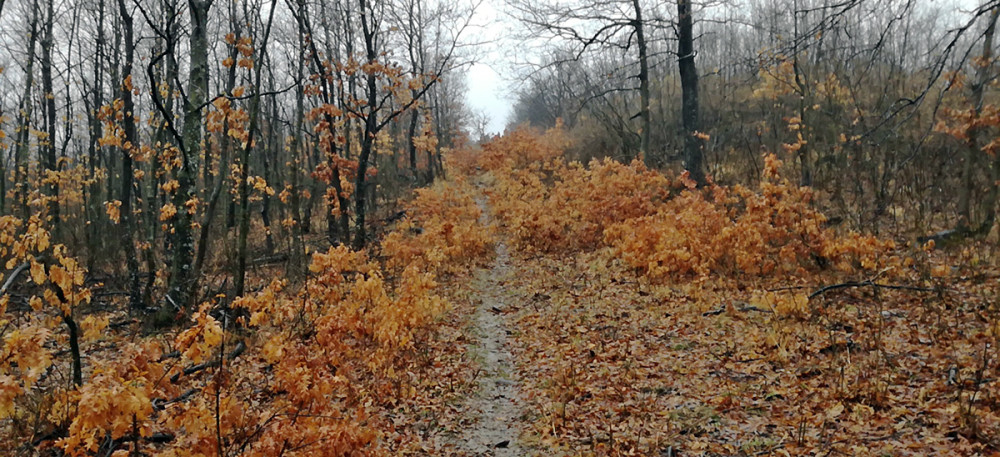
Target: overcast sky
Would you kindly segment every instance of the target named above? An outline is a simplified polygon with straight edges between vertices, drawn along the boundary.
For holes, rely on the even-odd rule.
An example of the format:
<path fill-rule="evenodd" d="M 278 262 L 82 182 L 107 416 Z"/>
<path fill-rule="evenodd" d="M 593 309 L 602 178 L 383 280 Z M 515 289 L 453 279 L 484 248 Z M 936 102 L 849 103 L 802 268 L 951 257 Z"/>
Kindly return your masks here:
<path fill-rule="evenodd" d="M 511 79 L 514 72 L 513 54 L 519 54 L 522 59 L 529 46 L 523 42 L 517 42 L 512 29 L 517 26 L 511 18 L 503 13 L 504 0 L 483 0 L 475 12 L 473 36 L 484 44 L 480 46 L 478 62 L 467 69 L 467 103 L 475 114 L 484 113 L 490 118 L 489 133 L 502 133 L 507 123 L 514 100 L 512 87 L 516 85 Z M 954 5 L 961 11 L 973 10 L 982 0 L 928 0 L 931 5 L 939 4 Z"/>
<path fill-rule="evenodd" d="M 466 76 L 468 89 L 466 97 L 469 107 L 476 113 L 485 113 L 491 120 L 489 128 L 490 133 L 502 133 L 513 103 L 513 97 L 504 78 L 509 76 L 511 64 L 505 56 L 507 53 L 501 51 L 503 44 L 504 30 L 510 27 L 510 19 L 501 14 L 495 5 L 502 5 L 502 0 L 488 0 L 481 3 L 476 12 L 475 24 L 477 25 L 475 33 L 481 41 L 490 42 L 483 45 L 479 61 L 469 68 Z"/>
<path fill-rule="evenodd" d="M 481 112 L 487 114 L 491 121 L 489 127 L 490 133 L 499 133 L 503 131 L 513 102 L 508 97 L 508 90 L 506 90 L 506 83 L 496 71 L 485 63 L 479 63 L 472 66 L 467 73 L 468 89 L 466 97 L 469 105 L 475 113 Z"/>

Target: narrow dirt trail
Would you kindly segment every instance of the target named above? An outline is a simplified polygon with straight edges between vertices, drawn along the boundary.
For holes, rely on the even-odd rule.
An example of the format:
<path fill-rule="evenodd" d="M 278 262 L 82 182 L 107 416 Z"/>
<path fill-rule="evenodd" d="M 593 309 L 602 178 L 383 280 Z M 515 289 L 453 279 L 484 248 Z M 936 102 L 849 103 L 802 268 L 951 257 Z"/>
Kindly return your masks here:
<path fill-rule="evenodd" d="M 507 246 L 501 240 L 496 247 L 496 258 L 491 268 L 478 272 L 471 286 L 477 293 L 476 310 L 471 323 L 473 327 L 473 342 L 468 349 L 471 357 L 482 367 L 477 375 L 477 390 L 468 399 L 463 408 L 470 424 L 456 439 L 457 446 L 472 456 L 488 456 L 509 457 L 527 455 L 527 449 L 518 441 L 522 430 L 522 415 L 519 399 L 519 384 L 513 364 L 513 357 L 507 346 L 508 332 L 505 321 L 506 304 L 504 290 L 504 283 L 511 273 Z M 477 201 L 484 211 L 483 222 L 487 223 L 485 199 L 481 198 Z"/>

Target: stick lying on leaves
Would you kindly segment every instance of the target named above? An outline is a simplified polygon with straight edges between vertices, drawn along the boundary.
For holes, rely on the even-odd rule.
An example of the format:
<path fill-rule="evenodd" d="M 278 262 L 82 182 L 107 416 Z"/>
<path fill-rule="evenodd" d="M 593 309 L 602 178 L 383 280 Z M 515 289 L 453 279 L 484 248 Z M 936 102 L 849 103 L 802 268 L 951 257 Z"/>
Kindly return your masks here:
<path fill-rule="evenodd" d="M 733 310 L 741 312 L 747 312 L 754 311 L 769 314 L 773 314 L 773 311 L 766 309 L 761 308 L 744 303 L 736 303 L 732 308 Z M 727 309 L 727 305 L 723 304 L 716 309 L 708 311 L 702 313 L 703 316 L 713 316 L 723 314 Z M 742 304 L 739 308 L 734 307 L 737 304 Z"/>
<path fill-rule="evenodd" d="M 907 290 L 925 292 L 935 292 L 941 289 L 902 285 L 879 284 L 867 279 L 866 281 L 854 281 L 830 285 L 822 287 L 811 293 L 807 298 L 812 299 L 829 291 L 846 288 L 863 287 L 869 286 L 880 289 L 901 290 Z"/>
<path fill-rule="evenodd" d="M 170 377 L 171 383 L 177 383 L 182 375 L 185 376 L 193 374 L 208 368 L 217 367 L 221 364 L 218 359 L 214 359 L 214 360 L 191 366 L 184 369 L 182 373 L 176 373 Z M 232 360 L 238 357 L 246 350 L 246 344 L 241 340 L 237 345 L 227 356 L 227 360 Z"/>
<path fill-rule="evenodd" d="M 161 411 L 165 409 L 168 405 L 176 403 L 183 402 L 195 395 L 200 390 L 192 388 L 186 391 L 180 395 L 174 398 L 168 400 L 160 398 L 156 398 L 152 400 L 152 403 L 154 410 Z"/>
<path fill-rule="evenodd" d="M 0 289 L 0 295 L 7 293 L 8 290 L 16 279 L 18 275 L 30 266 L 30 262 L 24 262 L 15 268 L 13 272 L 9 276 Z"/>

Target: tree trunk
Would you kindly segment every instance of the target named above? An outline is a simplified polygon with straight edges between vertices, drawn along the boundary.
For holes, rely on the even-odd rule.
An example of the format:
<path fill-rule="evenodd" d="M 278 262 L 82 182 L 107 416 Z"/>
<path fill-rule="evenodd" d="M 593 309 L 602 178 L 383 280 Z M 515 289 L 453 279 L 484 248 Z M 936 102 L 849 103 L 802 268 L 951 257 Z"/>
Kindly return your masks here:
<path fill-rule="evenodd" d="M 366 178 L 369 162 L 373 149 L 378 126 L 377 114 L 378 100 L 379 96 L 375 72 L 368 72 L 366 79 L 367 113 L 365 117 L 364 131 L 361 141 L 361 148 L 358 160 L 358 169 L 355 184 L 355 233 L 353 244 L 355 250 L 362 250 L 367 245 L 366 215 L 367 185 Z M 375 63 L 378 57 L 376 40 L 378 31 L 369 21 L 374 19 L 367 16 L 368 0 L 360 0 L 362 29 L 365 43 L 366 58 L 369 63 Z"/>
<path fill-rule="evenodd" d="M 269 255 L 274 253 L 275 249 L 274 238 L 271 226 L 271 212 L 272 202 L 271 195 L 264 191 L 262 197 L 260 214 L 263 228 L 265 232 L 265 252 Z M 262 164 L 262 168 L 265 172 L 265 178 L 268 183 L 280 182 L 273 176 L 266 176 L 267 172 L 275 170 L 271 165 L 271 160 L 268 155 L 268 151 L 274 151 L 278 146 L 272 145 L 273 147 L 267 149 L 261 154 Z M 279 132 L 272 130 L 269 135 L 269 142 L 276 138 L 280 138 Z M 275 124 L 271 122 L 270 126 L 273 130 Z M 276 117 L 271 117 L 271 119 L 276 119 Z"/>
<path fill-rule="evenodd" d="M 139 263 L 134 241 L 135 226 L 133 222 L 132 195 L 134 181 L 132 153 L 139 148 L 137 130 L 135 120 L 135 108 L 131 84 L 122 83 L 119 94 L 123 102 L 123 128 L 125 136 L 125 143 L 122 147 L 120 206 L 120 229 L 129 277 L 129 305 L 136 309 L 142 304 L 141 297 Z M 123 80 L 128 81 L 132 79 L 134 54 L 133 21 L 126 4 L 125 0 L 118 0 L 119 14 L 121 19 L 125 50 L 122 72 Z"/>
<path fill-rule="evenodd" d="M 640 109 L 639 114 L 641 125 L 639 159 L 651 163 L 660 164 L 662 158 L 649 156 L 650 152 L 650 136 L 651 132 L 650 103 L 649 70 L 647 52 L 647 45 L 644 32 L 644 24 L 641 5 L 639 0 L 632 0 L 635 16 L 633 25 L 635 32 L 639 57 Z M 688 0 L 679 0 L 678 8 L 680 12 L 680 3 Z M 692 57 L 692 69 L 693 67 L 693 55 Z"/>
<path fill-rule="evenodd" d="M 408 9 L 407 20 L 407 30 L 408 52 L 412 67 L 411 78 L 419 78 L 425 71 L 425 64 L 423 42 L 423 29 L 422 18 L 423 6 L 420 0 L 412 0 L 405 3 Z M 419 172 L 417 166 L 417 147 L 415 138 L 419 121 L 420 111 L 415 109 L 411 111 L 407 134 L 408 158 L 410 167 L 414 181 L 419 181 Z M 428 159 L 428 177 L 427 182 L 431 182 L 433 173 L 433 163 Z M 411 90 L 411 96 L 415 98 L 418 94 L 416 90 Z M 394 166 L 397 161 L 393 161 Z"/>
<path fill-rule="evenodd" d="M 83 385 L 82 374 L 82 360 L 79 342 L 79 328 L 71 314 L 62 314 L 62 320 L 67 327 L 68 335 L 68 342 L 70 346 L 70 351 L 72 363 L 72 375 L 74 386 L 78 387 Z M 61 290 L 57 295 L 62 295 Z M 66 300 L 62 296 L 61 299 Z"/>
<path fill-rule="evenodd" d="M 168 197 L 162 188 L 164 177 L 159 170 L 163 169 L 159 154 L 154 154 L 150 166 L 153 172 L 149 180 L 149 195 L 147 199 L 146 238 L 146 246 L 143 250 L 143 259 L 149 274 L 143 288 L 143 303 L 152 303 L 152 293 L 156 280 L 155 272 L 157 267 L 155 246 L 161 224 L 158 217 L 159 208 L 166 204 Z M 179 66 L 175 58 L 164 59 L 162 70 L 154 73 L 151 80 L 157 88 L 162 84 L 170 93 L 176 88 L 175 84 L 179 84 Z M 161 144 L 170 143 L 166 122 L 173 119 L 175 107 L 174 97 L 167 97 L 161 119 L 154 136 L 155 140 Z M 179 22 L 164 20 L 162 27 L 167 33 L 168 37 L 179 37 Z M 169 17 L 177 13 L 177 0 L 164 1 L 164 16 Z M 164 255 L 167 266 L 173 266 L 170 254 L 168 250 Z M 165 236 L 162 242 L 165 248 L 169 248 L 170 236 Z M 167 43 L 161 43 L 158 38 L 154 43 L 154 49 L 158 46 L 171 46 Z"/>
<path fill-rule="evenodd" d="M 695 62 L 693 28 L 693 21 L 690 0 L 677 0 L 678 20 L 678 60 L 682 91 L 682 117 L 684 141 L 684 168 L 690 173 L 690 177 L 700 186 L 706 185 L 706 180 L 703 165 L 703 141 L 695 134 L 700 130 L 699 120 L 698 77 Z"/>
<path fill-rule="evenodd" d="M 232 149 L 232 141 L 225 132 L 229 131 L 229 121 L 228 116 L 223 121 L 223 132 L 221 140 L 221 154 L 216 178 L 211 193 L 208 198 L 207 207 L 202 220 L 195 259 L 194 270 L 195 277 L 199 277 L 203 268 L 210 242 L 211 227 L 217 212 L 219 199 L 223 192 L 224 185 L 229 176 L 229 165 Z M 241 21 L 237 19 L 236 2 L 230 4 L 230 30 L 238 38 L 242 32 Z M 237 66 L 234 64 L 228 68 L 226 80 L 225 92 L 231 95 L 236 85 L 236 74 Z M 238 49 L 234 44 L 230 44 L 228 57 L 234 62 L 238 57 Z M 209 169 L 209 163 L 205 162 L 205 167 Z M 228 199 L 231 206 L 233 199 Z"/>
<path fill-rule="evenodd" d="M 28 156 L 31 138 L 30 134 L 33 105 L 31 94 L 34 83 L 34 68 L 36 53 L 36 43 L 38 39 L 37 25 L 38 21 L 38 5 L 36 0 L 32 5 L 32 16 L 29 24 L 28 49 L 28 59 L 26 66 L 24 88 L 18 111 L 20 118 L 18 125 L 14 164 L 15 186 L 15 194 L 21 217 L 26 219 L 30 214 L 28 207 Z"/>
<path fill-rule="evenodd" d="M 249 194 L 250 189 L 248 185 L 250 152 L 254 145 L 254 139 L 255 133 L 258 128 L 260 110 L 260 95 L 262 63 L 268 42 L 275 9 L 277 2 L 272 2 L 268 20 L 261 43 L 259 51 L 255 54 L 254 90 L 250 108 L 250 119 L 248 129 L 248 137 L 241 154 L 239 192 L 240 204 L 240 218 L 237 255 L 237 274 L 235 280 L 235 295 L 240 296 L 245 294 L 245 281 L 247 261 L 247 240 L 250 227 Z"/>
<path fill-rule="evenodd" d="M 407 134 L 408 158 L 411 171 L 414 177 L 419 176 L 417 166 L 417 148 L 414 139 L 416 135 L 419 114 L 418 110 L 412 110 L 409 122 Z M 432 163 L 428 162 L 428 167 L 430 167 Z"/>
<path fill-rule="evenodd" d="M 56 156 L 56 109 L 52 70 L 52 57 L 54 14 L 53 0 L 47 0 L 46 5 L 46 17 L 43 25 L 44 31 L 40 42 L 42 50 L 41 63 L 45 121 L 47 137 L 44 143 L 44 167 L 46 171 L 54 173 L 58 172 L 58 164 Z M 48 215 L 51 220 L 52 230 L 58 238 L 60 233 L 59 194 L 59 179 L 53 179 L 47 187 L 48 207 Z"/>
<path fill-rule="evenodd" d="M 809 126 L 806 118 L 808 106 L 807 107 L 808 92 L 807 79 L 803 74 L 800 64 L 800 59 L 798 46 L 799 32 L 799 14 L 798 1 L 793 3 L 793 49 L 792 53 L 793 63 L 794 79 L 798 94 L 798 106 L 800 126 L 799 132 L 804 136 L 806 130 Z M 811 161 L 809 155 L 809 144 L 800 144 L 797 152 L 801 170 L 800 183 L 803 186 L 812 186 L 813 182 L 813 171 Z"/>
<path fill-rule="evenodd" d="M 355 184 L 355 234 L 352 247 L 356 250 L 362 250 L 367 244 L 366 218 L 367 202 L 367 183 L 366 179 L 368 164 L 374 145 L 375 128 L 377 124 L 377 115 L 373 108 L 377 102 L 376 81 L 374 74 L 368 75 L 369 105 L 371 109 L 365 121 L 365 132 L 361 144 L 361 149 L 358 162 L 358 169 Z"/>
<path fill-rule="evenodd" d="M 175 305 L 184 309 L 191 305 L 192 294 L 197 278 L 192 277 L 192 263 L 194 255 L 194 244 L 191 224 L 192 216 L 187 207 L 187 202 L 193 197 L 197 170 L 196 158 L 201 148 L 202 111 L 206 98 L 208 82 L 208 59 L 207 22 L 212 0 L 189 0 L 189 12 L 191 19 L 190 44 L 190 64 L 187 97 L 184 104 L 183 147 L 181 148 L 182 162 L 176 174 L 178 185 L 172 201 L 176 210 L 170 244 L 173 254 L 168 295 Z"/>
<path fill-rule="evenodd" d="M 103 135 L 103 123 L 98 119 L 97 112 L 103 104 L 103 76 L 102 69 L 104 61 L 105 40 L 104 25 L 105 4 L 104 0 L 100 0 L 95 20 L 97 25 L 95 41 L 95 59 L 93 67 L 90 101 L 87 110 L 89 125 L 88 158 L 87 164 L 90 177 L 96 176 L 99 147 L 99 140 Z M 88 251 L 88 269 L 93 269 L 95 258 L 98 251 L 97 242 L 100 233 L 97 227 L 105 225 L 99 221 L 103 220 L 100 200 L 98 196 L 100 192 L 100 181 L 94 178 L 87 187 L 87 196 L 89 201 L 87 214 L 91 224 L 86 224 L 85 229 Z M 88 99 L 86 94 L 83 98 L 86 106 Z"/>
<path fill-rule="evenodd" d="M 328 199 L 327 230 L 328 240 L 334 245 L 342 243 L 347 244 L 349 237 L 348 199 L 345 195 L 341 183 L 340 169 L 337 161 L 336 142 L 337 133 L 336 129 L 337 121 L 328 113 L 324 113 L 324 119 L 328 126 L 329 142 L 329 152 L 326 158 L 328 167 L 331 171 L 331 177 L 329 185 L 333 186 L 335 195 Z M 324 77 L 320 78 L 320 94 L 325 105 L 333 104 L 334 91 L 327 77 L 326 68 L 320 60 L 320 55 L 314 40 L 310 39 L 309 43 L 313 64 L 316 68 L 316 73 Z M 307 35 L 313 36 L 308 17 L 308 11 L 305 3 L 301 1 L 299 17 Z M 315 188 L 309 202 L 306 207 L 304 214 L 304 231 L 308 233 L 313 205 L 312 199 L 318 195 Z M 349 129 L 350 121 L 343 126 L 345 139 L 344 152 L 345 158 L 350 152 L 350 134 Z M 343 91 L 342 73 L 338 71 L 338 90 Z M 348 55 L 353 51 L 348 38 L 345 42 Z M 326 18 L 324 3 L 320 3 L 322 10 L 320 17 Z M 350 29 L 349 15 L 344 14 L 349 19 L 345 21 L 345 30 Z M 338 214 L 332 214 L 334 202 L 338 207 Z M 323 27 L 328 31 L 329 27 Z M 329 193 L 323 193 L 329 197 Z"/>
<path fill-rule="evenodd" d="M 993 44 L 1000 8 L 994 7 L 990 14 L 988 26 L 984 34 L 984 40 L 982 58 L 982 65 L 977 71 L 977 81 L 973 89 L 973 97 L 977 118 L 983 107 L 985 86 L 994 78 L 993 69 Z M 987 192 L 983 199 L 982 208 L 984 219 L 977 232 L 984 235 L 989 233 L 996 221 L 996 209 L 1000 184 L 1000 153 L 994 155 L 988 171 L 990 181 Z M 969 154 L 982 154 L 978 147 L 977 132 L 973 131 L 970 135 L 970 146 Z M 969 188 L 965 187 L 963 191 L 968 202 Z M 969 214 L 965 214 L 967 222 Z"/>
<path fill-rule="evenodd" d="M 293 220 L 294 224 L 291 230 L 292 240 L 292 254 L 290 258 L 291 277 L 297 278 L 305 272 L 303 233 L 305 232 L 303 224 L 301 196 L 300 169 L 302 165 L 301 161 L 304 155 L 302 128 L 304 124 L 304 92 L 300 90 L 295 92 L 294 131 L 289 149 L 292 155 L 291 184 L 291 192 L 290 201 Z M 296 18 L 299 56 L 295 63 L 297 81 L 303 81 L 306 55 L 305 46 L 305 30 L 302 20 L 302 15 L 304 11 L 304 0 L 297 0 L 298 15 Z"/>

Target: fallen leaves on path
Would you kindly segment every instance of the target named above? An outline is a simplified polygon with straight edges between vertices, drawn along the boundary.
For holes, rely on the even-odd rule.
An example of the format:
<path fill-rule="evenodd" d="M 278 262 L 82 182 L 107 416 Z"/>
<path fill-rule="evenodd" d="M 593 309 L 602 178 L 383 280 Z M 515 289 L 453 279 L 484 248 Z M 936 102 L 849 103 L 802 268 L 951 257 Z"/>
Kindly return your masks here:
<path fill-rule="evenodd" d="M 818 304 L 809 319 L 782 317 L 746 302 L 750 296 L 730 284 L 709 282 L 668 286 L 648 285 L 619 266 L 605 267 L 602 252 L 558 258 L 547 257 L 516 261 L 513 267 L 525 273 L 508 285 L 517 302 L 515 344 L 522 379 L 526 379 L 535 431 L 544 443 L 577 455 L 662 455 L 683 450 L 683 455 L 793 455 L 837 453 L 852 455 L 972 455 L 985 449 L 998 424 L 993 382 L 996 360 L 988 362 L 989 373 L 979 373 L 990 337 L 984 322 L 969 318 L 975 304 L 916 300 L 903 293 L 883 293 L 884 306 L 875 305 L 869 291 L 854 290 Z M 964 313 L 944 312 L 946 306 L 963 306 Z M 981 436 L 969 436 L 973 419 Z"/>
<path fill-rule="evenodd" d="M 554 455 L 992 455 L 1000 446 L 997 334 L 1000 329 L 1000 312 L 996 305 L 996 271 L 973 261 L 971 252 L 958 255 L 908 247 L 888 240 L 826 228 L 824 216 L 813 208 L 811 192 L 780 177 L 782 163 L 770 155 L 758 189 L 714 187 L 693 191 L 681 175 L 675 188 L 637 164 L 626 166 L 606 161 L 588 165 L 496 159 L 505 140 L 490 147 L 482 166 L 498 223 L 519 250 L 510 267 L 518 273 L 506 284 L 514 307 L 514 348 L 536 440 Z"/>

